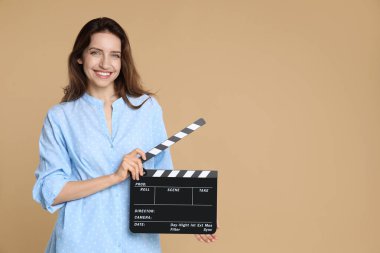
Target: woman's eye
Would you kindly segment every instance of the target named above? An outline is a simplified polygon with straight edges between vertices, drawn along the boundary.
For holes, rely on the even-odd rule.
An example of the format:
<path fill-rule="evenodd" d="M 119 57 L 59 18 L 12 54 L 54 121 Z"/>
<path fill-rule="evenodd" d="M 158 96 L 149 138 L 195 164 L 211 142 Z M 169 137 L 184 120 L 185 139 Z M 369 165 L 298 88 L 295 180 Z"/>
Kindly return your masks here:
<path fill-rule="evenodd" d="M 114 54 L 113 57 L 120 58 L 120 55 L 116 54 Z"/>
<path fill-rule="evenodd" d="M 89 53 L 92 55 L 98 55 L 100 53 L 96 51 L 93 51 Z"/>

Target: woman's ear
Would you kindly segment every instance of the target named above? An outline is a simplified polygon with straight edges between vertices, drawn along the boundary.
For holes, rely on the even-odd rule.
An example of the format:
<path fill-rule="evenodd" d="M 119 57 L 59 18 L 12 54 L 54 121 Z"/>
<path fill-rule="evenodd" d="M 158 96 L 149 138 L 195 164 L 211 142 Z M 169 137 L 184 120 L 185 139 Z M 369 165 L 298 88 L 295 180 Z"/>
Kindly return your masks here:
<path fill-rule="evenodd" d="M 79 64 L 83 64 L 83 62 L 81 58 L 78 58 L 77 61 Z"/>

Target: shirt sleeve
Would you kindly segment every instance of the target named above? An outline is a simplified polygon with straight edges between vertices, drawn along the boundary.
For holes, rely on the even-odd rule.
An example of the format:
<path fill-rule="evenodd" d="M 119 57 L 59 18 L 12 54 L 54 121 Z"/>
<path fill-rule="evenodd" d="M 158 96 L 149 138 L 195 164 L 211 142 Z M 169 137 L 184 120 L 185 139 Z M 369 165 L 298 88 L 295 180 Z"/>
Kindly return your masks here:
<path fill-rule="evenodd" d="M 168 138 L 164 122 L 162 109 L 158 102 L 153 98 L 152 98 L 154 102 L 154 107 L 155 107 L 153 119 L 153 135 L 154 143 L 158 144 L 163 142 L 164 141 Z M 157 169 L 173 170 L 173 164 L 170 151 L 170 148 L 167 148 L 155 157 L 154 162 L 154 168 Z"/>
<path fill-rule="evenodd" d="M 35 172 L 36 181 L 33 190 L 33 199 L 37 202 L 41 204 L 43 208 L 52 213 L 61 208 L 65 204 L 63 203 L 52 206 L 55 199 L 62 189 L 66 182 L 68 182 L 71 175 L 71 164 L 62 132 L 59 124 L 57 115 L 55 115 L 56 110 L 50 109 L 45 118 L 39 141 L 39 155 L 40 159 L 39 164 Z"/>

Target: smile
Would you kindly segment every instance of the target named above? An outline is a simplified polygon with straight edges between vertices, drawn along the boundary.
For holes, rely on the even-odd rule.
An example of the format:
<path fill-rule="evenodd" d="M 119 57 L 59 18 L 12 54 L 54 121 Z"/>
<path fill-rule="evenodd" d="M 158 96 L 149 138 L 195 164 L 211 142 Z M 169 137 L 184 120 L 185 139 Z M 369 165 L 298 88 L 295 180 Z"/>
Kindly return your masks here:
<path fill-rule="evenodd" d="M 103 78 L 101 79 L 106 79 L 110 76 L 112 72 L 106 72 L 98 71 L 94 71 L 98 77 Z"/>

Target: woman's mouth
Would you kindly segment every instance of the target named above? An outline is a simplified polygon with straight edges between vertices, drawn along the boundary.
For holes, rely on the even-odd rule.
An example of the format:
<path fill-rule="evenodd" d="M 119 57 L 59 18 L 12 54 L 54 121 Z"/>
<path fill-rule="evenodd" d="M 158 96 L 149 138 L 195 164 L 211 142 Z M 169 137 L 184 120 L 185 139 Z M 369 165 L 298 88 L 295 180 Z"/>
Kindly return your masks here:
<path fill-rule="evenodd" d="M 110 77 L 112 73 L 112 72 L 96 71 L 94 71 L 97 77 L 101 78 L 102 79 L 106 79 Z"/>

